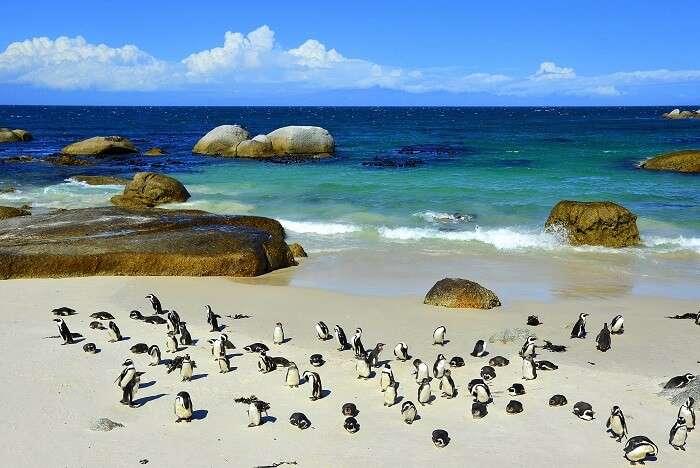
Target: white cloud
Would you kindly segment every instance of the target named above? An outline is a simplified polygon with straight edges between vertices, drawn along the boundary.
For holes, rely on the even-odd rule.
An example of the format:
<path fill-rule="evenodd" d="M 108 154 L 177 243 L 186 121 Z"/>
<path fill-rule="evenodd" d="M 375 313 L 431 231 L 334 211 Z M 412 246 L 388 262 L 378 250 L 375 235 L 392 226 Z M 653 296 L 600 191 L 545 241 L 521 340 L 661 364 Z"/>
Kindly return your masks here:
<path fill-rule="evenodd" d="M 532 78 L 536 80 L 566 79 L 574 78 L 576 75 L 573 68 L 557 66 L 554 62 L 542 62 L 539 67 L 539 68 Z"/>
<path fill-rule="evenodd" d="M 298 58 L 297 64 L 313 68 L 329 68 L 338 63 L 347 60 L 343 56 L 334 49 L 327 50 L 324 44 L 314 39 L 309 39 L 297 48 L 288 51 L 289 55 L 293 56 Z"/>

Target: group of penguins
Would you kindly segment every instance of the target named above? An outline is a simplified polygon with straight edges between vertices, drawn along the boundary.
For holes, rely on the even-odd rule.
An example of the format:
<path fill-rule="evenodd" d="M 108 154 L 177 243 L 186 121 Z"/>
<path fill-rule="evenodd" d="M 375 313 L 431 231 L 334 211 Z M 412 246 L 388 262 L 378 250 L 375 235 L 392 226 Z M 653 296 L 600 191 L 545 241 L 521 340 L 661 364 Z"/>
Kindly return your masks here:
<path fill-rule="evenodd" d="M 367 350 L 362 343 L 362 329 L 358 327 L 349 342 L 343 329 L 337 324 L 332 334 L 325 322 L 321 321 L 315 325 L 316 336 L 322 341 L 335 339 L 338 351 L 354 350 L 356 375 L 358 379 L 371 379 L 374 375 L 373 368 L 378 369 L 380 390 L 384 393 L 384 406 L 391 407 L 397 403 L 398 383 L 388 362 L 378 360 L 386 344 L 378 342 L 374 348 Z M 417 386 L 417 403 L 423 406 L 433 401 L 431 379 L 438 379 L 440 396 L 450 399 L 458 395 L 450 369 L 464 366 L 464 359 L 456 355 L 448 362 L 444 354 L 439 354 L 431 369 L 420 358 L 412 361 Z M 280 367 L 286 368 L 285 385 L 296 388 L 304 381 L 311 383 L 311 400 L 323 399 L 324 393 L 319 373 L 311 371 L 300 372 L 296 364 L 280 356 L 271 356 L 266 345 L 258 342 L 242 347 L 246 352 L 258 354 L 258 371 L 268 373 Z M 629 437 L 623 410 L 615 404 L 606 423 L 607 432 L 620 443 L 625 437 L 624 457 L 634 465 L 658 454 L 658 446 L 644 435 Z M 150 300 L 155 314 L 146 317 L 136 310 L 130 313 L 130 318 L 153 324 L 168 324 L 165 349 L 170 353 L 178 352 L 180 345 L 192 345 L 192 337 L 176 311 L 163 310 L 159 299 L 152 293 L 145 297 Z M 481 418 L 487 415 L 489 406 L 493 400 L 488 382 L 496 377 L 495 367 L 507 366 L 510 361 L 501 355 L 489 359 L 489 365 L 481 368 L 480 377 L 470 381 L 466 387 L 473 400 L 471 411 L 473 418 Z M 567 347 L 544 340 L 544 345 L 538 345 L 536 336 L 528 336 L 518 354 L 522 359 L 522 378 L 526 381 L 536 380 L 538 371 L 554 371 L 559 367 L 549 361 L 536 359 L 536 349 L 541 348 L 553 352 L 565 352 Z M 689 397 L 679 409 L 676 421 L 669 433 L 669 444 L 677 450 L 684 450 L 688 433 L 695 428 L 694 399 Z M 121 404 L 133 406 L 143 372 L 136 371 L 133 361 L 127 358 L 115 382 L 122 392 Z M 225 333 L 209 341 L 212 359 L 223 374 L 231 370 L 227 350 L 236 348 Z M 611 336 L 624 334 L 624 317 L 618 314 L 611 322 L 610 328 L 606 322 L 596 338 L 596 348 L 604 353 L 611 348 Z M 271 405 L 253 396 L 233 400 L 248 405 L 249 428 L 261 425 Z M 120 341 L 122 336 L 113 316 L 107 312 L 93 313 L 90 328 L 107 330 L 110 342 Z M 194 413 L 192 400 L 188 392 L 182 391 L 175 396 L 174 407 L 176 422 L 191 421 Z M 179 370 L 182 382 L 191 380 L 196 363 L 186 354 L 167 361 L 167 373 Z M 53 310 L 63 344 L 73 344 L 78 334 L 71 333 L 62 317 L 72 315 L 76 312 L 66 306 Z M 340 410 L 345 419 L 343 426 L 350 434 L 359 431 L 358 410 L 355 404 L 345 403 Z M 149 367 L 162 364 L 159 346 L 140 343 L 130 347 L 133 353 L 147 353 L 150 357 Z M 418 409 L 412 401 L 404 401 L 400 406 L 402 421 L 411 425 L 418 417 Z M 585 421 L 594 420 L 594 411 L 589 403 L 579 401 L 573 407 L 573 414 Z M 589 314 L 581 313 L 571 332 L 571 338 L 583 339 L 587 336 L 586 321 Z M 665 385 L 665 389 L 682 388 L 697 377 L 688 373 L 671 378 Z M 304 430 L 312 425 L 306 414 L 295 412 L 290 417 L 290 424 Z M 432 440 L 436 447 L 445 447 L 451 441 L 446 430 L 437 429 L 432 432 Z M 398 342 L 393 351 L 396 360 L 404 362 L 411 360 L 406 342 Z M 433 331 L 433 345 L 442 346 L 446 344 L 447 327 L 439 326 Z M 286 342 L 283 324 L 278 322 L 273 329 L 273 343 L 278 346 Z M 218 315 L 207 305 L 205 311 L 212 332 L 219 333 Z M 470 354 L 475 357 L 487 356 L 485 340 L 478 340 Z M 517 400 L 510 400 L 506 406 L 508 415 L 523 412 L 523 404 Z M 507 391 L 512 396 L 525 395 L 525 385 L 515 382 Z M 568 404 L 566 397 L 558 394 L 550 397 L 549 406 L 564 406 Z M 325 362 L 321 354 L 312 354 L 308 360 L 313 367 L 321 367 Z M 87 343 L 82 348 L 89 353 L 98 352 L 95 343 Z M 538 316 L 528 316 L 527 325 L 540 325 Z M 99 320 L 109 321 L 106 328 Z M 700 323 L 700 311 L 695 320 Z"/>

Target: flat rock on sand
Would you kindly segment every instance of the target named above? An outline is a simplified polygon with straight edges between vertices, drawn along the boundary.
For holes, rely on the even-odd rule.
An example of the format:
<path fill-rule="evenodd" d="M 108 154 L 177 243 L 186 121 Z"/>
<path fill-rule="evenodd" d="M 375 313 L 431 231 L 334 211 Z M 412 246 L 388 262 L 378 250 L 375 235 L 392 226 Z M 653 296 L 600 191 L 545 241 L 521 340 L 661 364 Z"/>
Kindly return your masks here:
<path fill-rule="evenodd" d="M 497 296 L 490 290 L 472 281 L 459 278 L 446 278 L 437 282 L 430 290 L 425 297 L 424 302 L 426 304 L 445 307 L 456 308 L 465 308 L 488 309 L 500 306 L 501 303 Z"/>
<path fill-rule="evenodd" d="M 115 207 L 68 210 L 51 214 L 8 219 L 0 222 L 0 278 L 61 277 L 107 275 L 216 276 L 255 276 L 295 264 L 292 254 L 284 239 L 284 229 L 275 219 L 251 216 L 221 216 L 194 210 L 128 209 Z"/>
<path fill-rule="evenodd" d="M 670 171 L 686 173 L 700 173 L 700 150 L 687 150 L 663 154 L 644 161 L 639 167 L 650 170 L 666 171 Z"/>
<path fill-rule="evenodd" d="M 0 206 L 0 220 L 12 218 L 17 217 L 30 215 L 31 213 L 27 210 L 19 208 L 3 206 Z"/>

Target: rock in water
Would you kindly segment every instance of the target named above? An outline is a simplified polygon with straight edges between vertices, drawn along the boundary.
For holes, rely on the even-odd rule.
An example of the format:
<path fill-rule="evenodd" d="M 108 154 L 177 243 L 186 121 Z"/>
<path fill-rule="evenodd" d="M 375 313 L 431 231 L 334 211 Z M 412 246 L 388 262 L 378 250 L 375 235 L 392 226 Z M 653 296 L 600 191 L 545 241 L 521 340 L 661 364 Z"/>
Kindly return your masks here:
<path fill-rule="evenodd" d="M 147 172 L 135 173 L 133 180 L 128 183 L 125 188 L 123 194 L 112 197 L 111 202 L 116 205 L 126 207 L 151 207 L 165 203 L 178 202 L 183 202 L 190 198 L 190 194 L 182 183 L 171 177 L 159 174 Z"/>
<path fill-rule="evenodd" d="M 92 423 L 90 427 L 91 431 L 98 431 L 107 432 L 112 430 L 116 428 L 121 428 L 125 426 L 121 423 L 115 422 L 107 418 L 99 418 Z"/>
<path fill-rule="evenodd" d="M 12 207 L 0 206 L 0 220 L 23 216 L 26 216 L 32 214 L 28 210 Z"/>
<path fill-rule="evenodd" d="M 287 126 L 275 130 L 267 135 L 271 142 L 274 154 L 277 155 L 305 155 L 328 156 L 333 155 L 335 148 L 334 139 L 326 129 L 314 126 Z"/>
<path fill-rule="evenodd" d="M 663 118 L 672 120 L 681 119 L 700 119 L 700 111 L 691 111 L 685 110 L 681 111 L 681 110 L 677 108 L 667 113 L 662 114 Z"/>
<path fill-rule="evenodd" d="M 8 142 L 29 141 L 33 139 L 32 135 L 28 131 L 21 129 L 17 129 L 11 130 L 7 128 L 0 128 L 0 143 L 4 142 Z"/>
<path fill-rule="evenodd" d="M 126 185 L 130 182 L 129 179 L 118 177 L 109 176 L 89 175 L 76 175 L 70 177 L 70 179 L 90 185 L 96 186 L 105 185 Z"/>
<path fill-rule="evenodd" d="M 636 215 L 620 205 L 606 201 L 593 202 L 561 201 L 552 209 L 548 218 L 545 223 L 545 231 L 554 232 L 562 228 L 566 233 L 569 243 L 573 245 L 599 245 L 609 247 L 625 247 L 640 244 L 639 232 L 636 223 Z"/>
<path fill-rule="evenodd" d="M 198 141 L 193 148 L 192 152 L 199 154 L 227 156 L 236 156 L 236 149 L 239 143 L 249 139 L 249 132 L 238 125 L 221 125 L 211 130 Z"/>
<path fill-rule="evenodd" d="M 114 276 L 255 276 L 296 264 L 284 238 L 284 230 L 277 220 L 252 216 L 221 216 L 195 210 L 127 209 L 115 207 L 68 210 L 55 213 L 8 219 L 0 223 L 0 279 L 41 277 Z"/>
<path fill-rule="evenodd" d="M 489 309 L 500 306 L 501 302 L 493 292 L 477 283 L 465 279 L 455 278 L 446 278 L 437 282 L 430 290 L 427 294 L 424 301 L 425 304 L 454 308 L 466 308 Z"/>
<path fill-rule="evenodd" d="M 700 173 L 700 150 L 687 150 L 663 154 L 644 161 L 639 167 L 650 170 L 669 171 L 688 173 Z"/>
<path fill-rule="evenodd" d="M 133 153 L 137 153 L 138 151 L 131 141 L 126 138 L 119 136 L 97 136 L 70 144 L 61 150 L 61 154 L 68 155 L 91 155 L 95 156 Z"/>
<path fill-rule="evenodd" d="M 147 156 L 155 156 L 164 155 L 167 153 L 166 152 L 163 148 L 159 147 L 154 147 L 143 153 L 143 154 Z"/>
<path fill-rule="evenodd" d="M 297 243 L 294 243 L 289 245 L 290 249 L 292 253 L 295 258 L 304 258 L 308 257 L 308 256 L 301 244 Z"/>
<path fill-rule="evenodd" d="M 237 146 L 236 153 L 237 157 L 242 157 L 261 158 L 268 157 L 273 155 L 273 149 L 271 141 L 267 135 L 257 135 L 252 139 L 243 141 Z"/>

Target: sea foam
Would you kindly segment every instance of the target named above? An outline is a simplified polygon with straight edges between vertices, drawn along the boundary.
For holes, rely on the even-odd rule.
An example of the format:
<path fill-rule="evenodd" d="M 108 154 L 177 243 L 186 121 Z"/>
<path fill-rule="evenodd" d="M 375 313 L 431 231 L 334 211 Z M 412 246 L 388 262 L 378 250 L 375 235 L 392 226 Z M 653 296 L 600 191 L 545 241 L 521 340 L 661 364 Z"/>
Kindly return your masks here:
<path fill-rule="evenodd" d="M 279 219 L 280 222 L 286 230 L 292 231 L 297 233 L 306 234 L 329 235 L 344 234 L 356 232 L 363 230 L 360 226 L 349 224 L 334 223 L 294 221 Z"/>
<path fill-rule="evenodd" d="M 511 228 L 478 229 L 471 231 L 442 231 L 434 229 L 422 228 L 399 227 L 395 228 L 382 227 L 378 229 L 380 236 L 386 239 L 406 241 L 428 239 L 437 239 L 468 242 L 473 241 L 489 244 L 500 250 L 508 250 L 537 248 L 550 250 L 564 245 L 560 236 L 551 233 L 519 231 Z"/>

